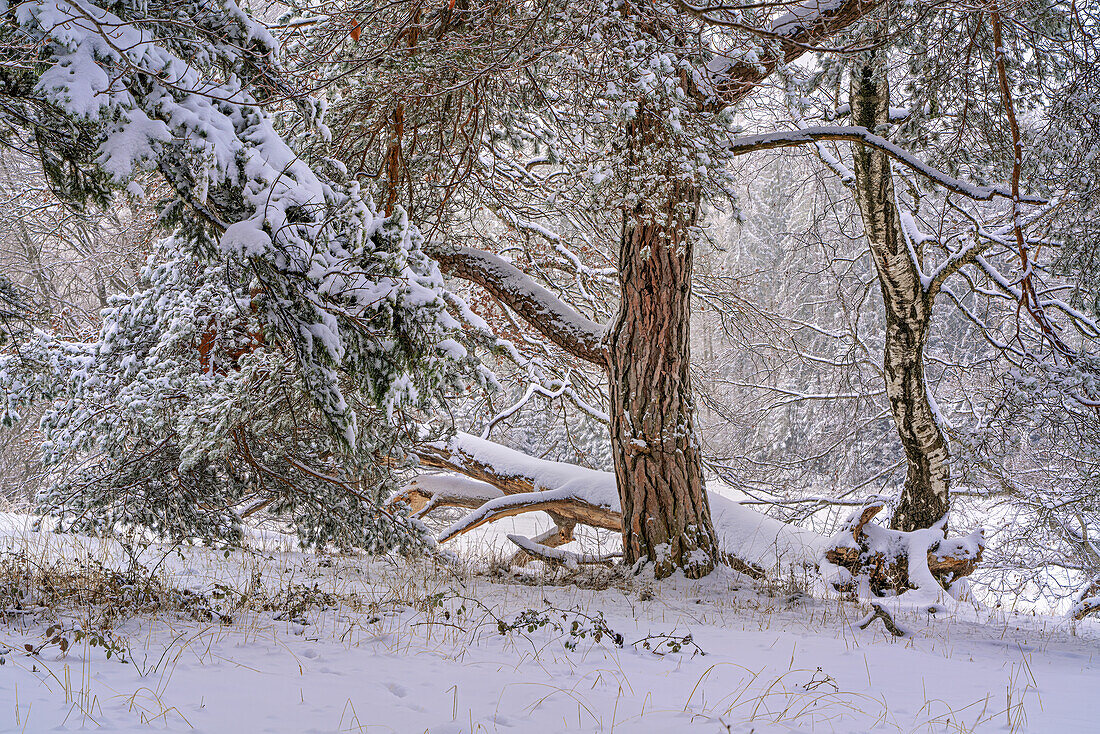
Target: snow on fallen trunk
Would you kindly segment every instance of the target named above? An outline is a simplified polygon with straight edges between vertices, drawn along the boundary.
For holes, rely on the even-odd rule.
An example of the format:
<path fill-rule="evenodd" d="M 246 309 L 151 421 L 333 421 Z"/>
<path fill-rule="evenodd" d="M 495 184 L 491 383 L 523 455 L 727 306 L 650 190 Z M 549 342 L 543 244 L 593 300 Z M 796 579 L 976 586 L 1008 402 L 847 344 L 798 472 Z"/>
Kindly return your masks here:
<path fill-rule="evenodd" d="M 853 513 L 839 532 L 830 539 L 821 562 L 823 579 L 838 589 L 850 591 L 862 597 L 894 596 L 898 606 L 912 606 L 928 609 L 938 609 L 955 605 L 955 597 L 964 589 L 955 583 L 973 572 L 986 546 L 981 528 L 961 538 L 944 538 L 944 519 L 930 528 L 907 532 L 890 529 L 870 522 L 885 506 L 876 504 Z"/>
<path fill-rule="evenodd" d="M 458 472 L 494 485 L 506 493 L 528 492 L 570 486 L 576 497 L 590 503 L 616 512 L 620 511 L 618 497 L 614 489 L 614 478 L 609 473 L 569 464 L 537 458 L 486 439 L 459 432 L 448 440 L 427 443 L 417 451 L 422 464 Z M 607 492 L 609 477 L 611 492 Z"/>
<path fill-rule="evenodd" d="M 712 491 L 707 492 L 714 525 L 722 550 L 767 571 L 782 571 L 815 567 L 826 546 L 827 538 L 815 532 L 794 526 L 764 515 L 736 501 Z"/>
<path fill-rule="evenodd" d="M 539 510 L 557 514 L 575 522 L 606 529 L 617 530 L 621 527 L 620 515 L 602 503 L 593 503 L 577 495 L 568 483 L 561 488 L 536 491 L 528 493 L 505 495 L 487 502 L 450 526 L 438 536 L 438 542 L 444 542 L 485 524 L 502 518 Z"/>
<path fill-rule="evenodd" d="M 1100 612 L 1100 576 L 1098 576 L 1082 589 L 1076 596 L 1069 611 L 1069 616 L 1076 620 L 1080 620 L 1092 613 Z"/>
<path fill-rule="evenodd" d="M 581 523 L 618 530 L 621 525 L 621 509 L 614 474 L 563 463 L 539 459 L 488 440 L 459 432 L 449 440 L 427 444 L 419 454 L 424 464 L 463 473 L 498 487 L 505 495 L 490 500 L 442 532 L 438 539 L 444 541 L 496 519 L 538 509 L 558 512 Z M 722 551 L 745 566 L 739 569 L 757 576 L 767 572 L 814 567 L 825 549 L 827 539 L 819 534 L 774 520 L 715 492 L 707 491 L 712 518 Z"/>

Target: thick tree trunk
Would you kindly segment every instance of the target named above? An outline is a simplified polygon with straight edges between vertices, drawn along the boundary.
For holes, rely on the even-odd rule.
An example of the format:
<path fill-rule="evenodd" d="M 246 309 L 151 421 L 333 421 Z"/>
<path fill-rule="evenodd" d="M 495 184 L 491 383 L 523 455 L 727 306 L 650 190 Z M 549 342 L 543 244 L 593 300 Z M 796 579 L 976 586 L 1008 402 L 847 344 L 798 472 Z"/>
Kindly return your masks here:
<path fill-rule="evenodd" d="M 908 531 L 928 527 L 946 516 L 949 506 L 949 458 L 947 445 L 925 380 L 923 354 L 931 323 L 932 297 L 921 278 L 918 262 L 921 256 L 919 242 L 912 250 L 906 240 L 896 205 L 889 157 L 881 151 L 856 143 L 853 148 L 857 200 L 860 207 L 872 256 L 878 275 L 885 307 L 886 323 L 884 366 L 886 388 L 892 412 L 907 459 L 907 475 L 901 498 L 890 524 L 893 529 Z M 888 122 L 889 90 L 882 53 L 876 52 L 853 71 L 851 101 L 853 124 L 875 131 Z"/>
<path fill-rule="evenodd" d="M 654 213 L 651 202 L 625 208 L 619 255 L 620 308 L 608 332 L 611 434 L 616 479 L 623 515 L 624 560 L 628 565 L 643 560 L 653 563 L 659 579 L 681 567 L 689 578 L 699 578 L 714 569 L 718 548 L 704 486 L 701 455 L 693 424 L 694 407 L 690 381 L 690 300 L 693 252 L 689 232 L 699 214 L 699 187 L 682 181 L 668 181 L 665 209 Z M 651 113 L 640 113 L 628 131 L 632 169 L 640 171 L 651 139 L 649 125 L 659 124 Z"/>

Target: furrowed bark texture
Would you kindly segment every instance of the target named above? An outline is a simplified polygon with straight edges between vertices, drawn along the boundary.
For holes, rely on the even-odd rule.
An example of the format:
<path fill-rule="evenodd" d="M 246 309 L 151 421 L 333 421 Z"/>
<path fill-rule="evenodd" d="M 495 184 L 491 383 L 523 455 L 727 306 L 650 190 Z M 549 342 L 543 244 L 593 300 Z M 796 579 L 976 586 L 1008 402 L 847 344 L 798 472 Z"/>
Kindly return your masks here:
<path fill-rule="evenodd" d="M 681 567 L 688 577 L 699 578 L 715 567 L 718 548 L 704 486 L 702 460 L 693 425 L 694 408 L 690 380 L 690 301 L 693 249 L 688 233 L 698 216 L 700 192 L 697 186 L 683 182 L 669 182 L 670 193 L 664 209 L 655 216 L 643 203 L 625 211 L 619 253 L 620 308 L 608 334 L 608 356 L 611 394 L 610 429 L 616 478 L 622 507 L 624 560 L 629 565 L 644 559 L 654 563 L 656 577 L 664 577 Z M 639 113 L 628 131 L 632 167 L 638 171 L 652 143 L 652 129 L 660 123 L 652 113 Z"/>
<path fill-rule="evenodd" d="M 929 527 L 947 514 L 949 507 L 949 454 L 925 380 L 923 356 L 931 322 L 932 295 L 925 289 L 917 263 L 921 256 L 919 243 L 912 252 L 904 234 L 896 204 L 889 157 L 882 151 L 857 143 L 853 147 L 856 194 L 884 300 L 886 320 L 884 368 L 887 395 L 907 460 L 907 475 L 902 495 L 890 525 L 894 530 L 909 531 Z M 853 122 L 874 131 L 889 121 L 889 91 L 883 55 L 877 51 L 853 71 L 851 96 Z"/>
<path fill-rule="evenodd" d="M 690 291 L 693 254 L 690 233 L 698 218 L 701 191 L 697 185 L 679 180 L 669 183 L 670 193 L 663 209 L 656 213 L 643 203 L 625 208 L 619 255 L 620 308 L 607 334 L 612 449 L 623 518 L 624 561 L 629 565 L 645 558 L 654 563 L 656 577 L 664 577 L 681 567 L 687 577 L 700 577 L 712 571 L 718 559 L 718 547 L 704 485 L 701 455 L 693 425 L 694 408 L 690 379 Z M 780 62 L 790 62 L 807 51 L 802 44 L 817 42 L 847 27 L 879 4 L 869 0 L 843 0 L 834 8 L 786 30 L 780 53 L 753 64 L 735 61 L 718 73 L 722 78 L 716 84 L 717 97 L 703 101 L 702 107 L 734 105 L 747 97 Z M 657 144 L 655 132 L 661 124 L 658 114 L 642 106 L 627 130 L 628 165 L 637 172 Z M 685 90 L 695 86 L 685 78 Z"/>

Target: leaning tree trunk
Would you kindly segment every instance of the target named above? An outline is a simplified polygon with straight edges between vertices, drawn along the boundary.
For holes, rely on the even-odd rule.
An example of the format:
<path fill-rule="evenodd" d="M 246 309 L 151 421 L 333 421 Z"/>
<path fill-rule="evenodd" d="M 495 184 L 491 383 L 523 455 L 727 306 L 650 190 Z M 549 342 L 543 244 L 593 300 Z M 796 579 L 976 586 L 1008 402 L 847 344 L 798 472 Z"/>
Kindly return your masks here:
<path fill-rule="evenodd" d="M 625 207 L 619 255 L 620 307 L 607 335 L 610 393 L 611 438 L 617 486 L 622 507 L 624 560 L 628 565 L 644 560 L 652 562 L 660 579 L 680 567 L 688 577 L 699 578 L 714 569 L 718 548 L 704 485 L 701 452 L 693 427 L 694 408 L 690 380 L 690 301 L 693 252 L 689 231 L 698 216 L 700 190 L 695 184 L 671 180 L 662 188 L 664 209 L 656 211 L 645 202 Z M 653 144 L 652 133 L 659 122 L 652 113 L 639 113 L 628 129 L 630 165 L 636 173 L 647 169 L 646 152 Z"/>
<path fill-rule="evenodd" d="M 947 446 L 925 380 L 923 354 L 931 324 L 932 298 L 922 281 L 918 265 L 921 254 L 919 242 L 911 249 L 905 238 L 896 204 L 890 161 L 885 153 L 857 143 L 853 147 L 856 193 L 885 305 L 886 325 L 884 368 L 887 395 L 907 460 L 907 475 L 902 495 L 890 525 L 895 529 L 906 531 L 929 527 L 946 515 L 949 505 L 949 458 Z M 875 132 L 889 120 L 889 88 L 886 76 L 884 52 L 876 51 L 853 71 L 851 97 L 853 123 Z"/>

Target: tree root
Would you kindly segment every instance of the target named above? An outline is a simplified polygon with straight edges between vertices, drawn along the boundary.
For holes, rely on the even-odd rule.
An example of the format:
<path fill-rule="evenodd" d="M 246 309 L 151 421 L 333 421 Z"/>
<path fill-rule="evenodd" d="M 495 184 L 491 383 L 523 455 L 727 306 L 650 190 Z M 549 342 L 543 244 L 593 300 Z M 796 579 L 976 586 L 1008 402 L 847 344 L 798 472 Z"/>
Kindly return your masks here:
<path fill-rule="evenodd" d="M 873 611 L 858 624 L 860 629 L 866 629 L 873 623 L 875 619 L 881 619 L 885 627 L 890 634 L 895 637 L 904 637 L 910 635 L 909 631 L 897 625 L 892 616 L 882 605 L 872 602 L 871 604 Z"/>
<path fill-rule="evenodd" d="M 1082 620 L 1087 616 L 1094 613 L 1100 613 L 1100 577 L 1095 579 L 1078 594 L 1071 608 L 1069 613 L 1072 618 L 1078 621 Z"/>

